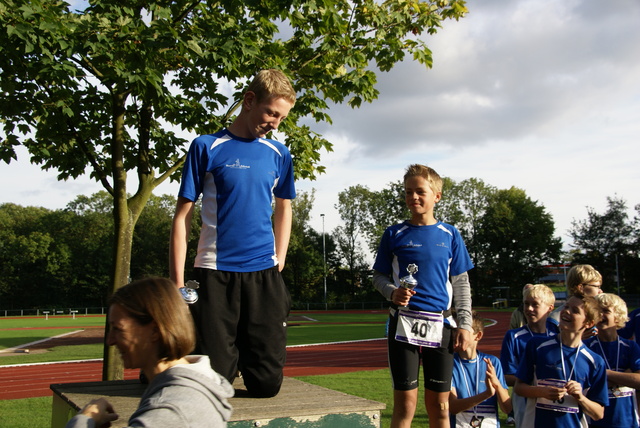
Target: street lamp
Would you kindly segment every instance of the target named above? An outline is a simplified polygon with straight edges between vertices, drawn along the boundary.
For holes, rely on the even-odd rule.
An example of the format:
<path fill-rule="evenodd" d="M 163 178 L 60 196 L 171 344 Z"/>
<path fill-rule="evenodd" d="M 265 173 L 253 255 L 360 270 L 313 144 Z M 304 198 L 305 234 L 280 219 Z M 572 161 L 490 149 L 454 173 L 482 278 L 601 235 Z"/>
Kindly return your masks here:
<path fill-rule="evenodd" d="M 324 296 L 325 310 L 327 310 L 327 294 L 326 261 L 326 256 L 325 233 L 325 214 L 319 214 L 322 218 L 322 232 L 323 254 L 323 278 L 324 292 Z"/>

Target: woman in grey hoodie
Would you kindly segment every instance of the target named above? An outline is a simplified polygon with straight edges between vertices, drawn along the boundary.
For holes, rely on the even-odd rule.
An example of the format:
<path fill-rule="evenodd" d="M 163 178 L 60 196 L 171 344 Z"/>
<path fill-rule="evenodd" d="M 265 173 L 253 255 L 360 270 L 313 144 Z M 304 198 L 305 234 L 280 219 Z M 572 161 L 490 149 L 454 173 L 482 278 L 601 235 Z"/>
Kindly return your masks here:
<path fill-rule="evenodd" d="M 226 427 L 232 409 L 227 399 L 233 396 L 234 390 L 226 380 L 211 369 L 208 356 L 188 356 L 195 347 L 195 335 L 192 319 L 187 306 L 174 283 L 165 278 L 149 278 L 133 282 L 117 290 L 109 301 L 107 344 L 116 346 L 121 354 L 125 368 L 140 368 L 149 381 L 149 385 L 141 398 L 138 408 L 131 416 L 128 422 L 129 427 Z M 66 428 L 110 426 L 118 417 L 110 403 L 102 397 L 91 401 L 73 418 L 67 423 Z"/>

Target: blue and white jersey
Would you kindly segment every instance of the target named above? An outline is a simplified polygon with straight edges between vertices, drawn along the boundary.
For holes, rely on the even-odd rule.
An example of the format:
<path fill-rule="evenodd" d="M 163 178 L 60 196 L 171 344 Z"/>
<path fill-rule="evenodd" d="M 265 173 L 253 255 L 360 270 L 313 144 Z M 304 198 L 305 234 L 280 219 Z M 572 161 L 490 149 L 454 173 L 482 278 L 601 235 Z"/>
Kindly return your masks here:
<path fill-rule="evenodd" d="M 558 332 L 558 325 L 551 319 L 547 317 L 546 326 L 546 333 L 533 333 L 527 325 L 516 329 L 508 330 L 503 339 L 500 356 L 500 360 L 505 374 L 515 376 L 529 340 L 535 337 L 548 337 L 555 336 Z M 524 422 L 527 399 L 513 392 L 511 396 L 514 416 L 517 426 L 521 425 Z"/>
<path fill-rule="evenodd" d="M 520 361 L 524 354 L 527 342 L 534 337 L 546 337 L 555 336 L 558 332 L 558 325 L 548 318 L 546 324 L 546 333 L 533 333 L 527 325 L 516 329 L 508 330 L 504 336 L 500 354 L 500 360 L 505 374 L 510 375 L 516 375 Z"/>
<path fill-rule="evenodd" d="M 496 356 L 478 352 L 476 358 L 468 360 L 462 358 L 456 353 L 454 356 L 454 364 L 452 376 L 452 388 L 455 388 L 458 399 L 468 398 L 480 394 L 486 390 L 486 377 L 487 365 L 483 358 L 486 358 L 490 360 L 495 369 L 497 377 L 504 388 L 508 388 L 504 376 L 501 363 Z M 498 403 L 496 393 L 493 396 L 473 408 L 466 411 L 468 413 L 482 415 L 484 418 L 491 417 L 496 420 L 496 426 L 500 427 L 498 416 Z M 451 415 L 451 427 L 456 427 L 455 423 L 456 415 Z"/>
<path fill-rule="evenodd" d="M 585 340 L 585 346 L 603 358 L 608 369 L 620 372 L 636 372 L 640 370 L 640 345 L 633 341 L 619 337 L 618 340 L 608 342 L 602 341 L 596 336 Z M 638 428 L 638 409 L 635 388 L 621 387 L 612 384 L 609 390 L 609 404 L 605 409 L 605 414 L 603 419 L 596 421 L 591 421 L 591 426 L 618 428 Z"/>
<path fill-rule="evenodd" d="M 264 270 L 276 266 L 275 243 L 271 219 L 273 211 L 272 204 L 273 196 L 284 199 L 295 199 L 295 191 L 292 158 L 288 150 L 282 143 L 265 138 L 247 139 L 236 137 L 226 129 L 214 134 L 199 136 L 191 143 L 183 171 L 179 195 L 194 202 L 202 195 L 202 226 L 195 267 L 237 272 L 251 272 Z"/>
<path fill-rule="evenodd" d="M 473 264 L 458 230 L 454 226 L 441 222 L 432 225 L 416 226 L 406 222 L 388 227 L 382 236 L 375 262 L 373 268 L 383 274 L 392 276 L 395 285 L 400 288 L 400 279 L 408 275 L 407 268 L 408 264 L 417 264 L 418 272 L 412 276 L 417 280 L 416 294 L 410 298 L 409 308 L 413 310 L 435 312 L 448 310 L 452 304 L 453 291 L 449 277 L 459 275 L 473 268 Z"/>
<path fill-rule="evenodd" d="M 618 331 L 619 336 L 628 339 L 635 339 L 636 343 L 640 343 L 640 308 L 638 308 L 629 313 L 629 320 L 623 328 Z"/>
<path fill-rule="evenodd" d="M 551 338 L 536 337 L 529 340 L 516 375 L 519 380 L 528 384 L 535 386 L 555 380 L 565 383 L 571 379 L 581 384 L 585 396 L 591 400 L 604 406 L 609 404 L 607 389 L 606 367 L 603 359 L 582 344 L 577 349 L 561 345 L 559 334 Z M 553 410 L 536 406 L 541 399 L 527 399 L 527 405 L 524 422 L 521 428 L 572 428 L 588 426 L 587 417 L 579 406 L 575 412 Z M 567 401 L 567 396 L 562 401 Z"/>

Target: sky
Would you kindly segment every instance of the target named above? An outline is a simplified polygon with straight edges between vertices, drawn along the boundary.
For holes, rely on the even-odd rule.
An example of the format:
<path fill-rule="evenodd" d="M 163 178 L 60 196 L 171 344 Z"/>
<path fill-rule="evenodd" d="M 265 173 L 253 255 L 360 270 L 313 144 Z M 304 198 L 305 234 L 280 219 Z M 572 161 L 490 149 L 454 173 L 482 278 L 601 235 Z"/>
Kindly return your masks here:
<path fill-rule="evenodd" d="M 474 177 L 502 190 L 516 185 L 551 214 L 556 224 L 556 233 L 567 246 L 570 241 L 568 233 L 573 221 L 587 219 L 587 207 L 601 213 L 607 208 L 607 198 L 616 196 L 626 200 L 630 216 L 636 214 L 632 207 L 640 202 L 640 2 L 636 0 L 517 0 L 468 0 L 469 14 L 459 21 L 446 21 L 436 35 L 424 37 L 433 53 L 433 69 L 408 60 L 378 76 L 379 99 L 356 110 L 339 104 L 328 111 L 335 123 L 314 125 L 314 129 L 334 144 L 334 152 L 322 153 L 321 163 L 327 171 L 314 182 L 299 181 L 298 190 L 317 190 L 311 225 L 318 231 L 330 232 L 341 222 L 335 206 L 339 192 L 359 184 L 377 191 L 402 178 L 406 166 L 415 162 L 431 166 L 441 175 L 460 181 Z M 79 194 L 91 194 L 103 188 L 87 177 L 58 183 L 55 171 L 44 172 L 30 163 L 25 150 L 18 150 L 18 161 L 0 165 L 0 201 L 54 209 L 63 208 Z M 155 194 L 177 194 L 177 183 L 165 183 L 157 188 Z"/>

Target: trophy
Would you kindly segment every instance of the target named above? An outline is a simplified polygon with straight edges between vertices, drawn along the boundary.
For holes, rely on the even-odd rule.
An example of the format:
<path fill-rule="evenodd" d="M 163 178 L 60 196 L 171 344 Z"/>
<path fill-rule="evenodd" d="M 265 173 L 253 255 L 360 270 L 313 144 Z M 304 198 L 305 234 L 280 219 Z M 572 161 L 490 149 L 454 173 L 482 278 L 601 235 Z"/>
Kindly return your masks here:
<path fill-rule="evenodd" d="M 400 279 L 400 283 L 401 287 L 410 289 L 414 289 L 418 284 L 417 280 L 411 275 L 415 274 L 418 270 L 418 266 L 412 263 L 407 266 L 407 272 L 410 274 Z"/>
<path fill-rule="evenodd" d="M 190 280 L 186 282 L 184 287 L 179 288 L 183 298 L 187 304 L 192 304 L 198 301 L 198 294 L 196 290 L 199 286 L 198 282 L 194 280 Z"/>

